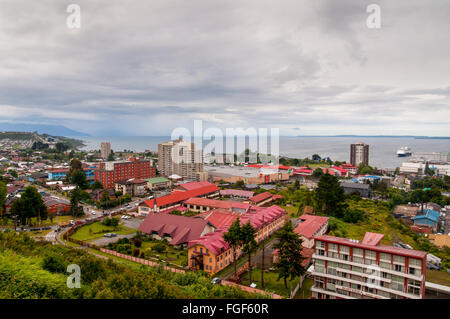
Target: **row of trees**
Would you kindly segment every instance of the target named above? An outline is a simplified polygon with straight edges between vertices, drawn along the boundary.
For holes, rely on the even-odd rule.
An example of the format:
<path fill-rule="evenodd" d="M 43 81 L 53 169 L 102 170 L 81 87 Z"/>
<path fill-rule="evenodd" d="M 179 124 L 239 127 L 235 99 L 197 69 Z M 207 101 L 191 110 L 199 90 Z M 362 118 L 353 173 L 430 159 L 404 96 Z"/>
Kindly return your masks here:
<path fill-rule="evenodd" d="M 293 225 L 289 219 L 285 224 L 275 235 L 276 242 L 272 248 L 278 250 L 279 261 L 273 264 L 278 273 L 278 280 L 283 278 L 285 287 L 287 288 L 287 279 L 293 280 L 296 277 L 302 276 L 307 271 L 302 264 L 304 258 L 302 255 L 302 239 L 293 230 Z M 248 257 L 248 276 L 250 283 L 252 279 L 251 274 L 252 273 L 251 260 L 252 253 L 256 250 L 258 246 L 255 238 L 257 232 L 255 228 L 251 225 L 250 220 L 242 226 L 238 217 L 223 236 L 224 239 L 228 244 L 232 251 L 234 267 L 234 276 L 237 277 L 237 252 L 240 248 Z M 261 269 L 261 284 L 264 288 L 264 269 Z M 262 259 L 264 259 L 264 245 L 261 250 L 263 250 Z"/>

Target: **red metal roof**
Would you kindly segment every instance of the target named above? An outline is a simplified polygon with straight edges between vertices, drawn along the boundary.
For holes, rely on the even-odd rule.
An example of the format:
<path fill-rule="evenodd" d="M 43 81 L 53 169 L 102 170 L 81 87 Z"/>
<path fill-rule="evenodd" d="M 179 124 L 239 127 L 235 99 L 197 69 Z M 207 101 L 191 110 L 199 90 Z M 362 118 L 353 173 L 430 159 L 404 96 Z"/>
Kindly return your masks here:
<path fill-rule="evenodd" d="M 379 234 L 370 232 L 366 232 L 364 237 L 362 241 L 362 243 L 373 246 L 377 246 L 381 241 L 384 236 L 384 234 Z"/>
<path fill-rule="evenodd" d="M 199 217 L 210 222 L 213 226 L 217 228 L 221 228 L 232 224 L 240 214 L 231 212 L 229 210 L 225 209 L 216 209 L 205 212 L 204 212 L 194 217 Z"/>
<path fill-rule="evenodd" d="M 304 236 L 308 238 L 311 238 L 323 225 L 327 223 L 329 218 L 327 217 L 326 217 L 305 214 L 298 218 L 303 221 L 294 229 L 294 232 L 302 236 Z"/>
<path fill-rule="evenodd" d="M 234 196 L 245 197 L 249 198 L 253 196 L 254 192 L 250 191 L 239 190 L 231 189 L 227 189 L 223 190 L 220 190 L 220 195 L 225 196 Z"/>
<path fill-rule="evenodd" d="M 203 198 L 194 197 L 186 200 L 184 203 L 187 204 L 203 206 L 211 207 L 215 208 L 230 209 L 234 208 L 247 210 L 249 209 L 251 205 L 250 204 L 231 201 L 218 200 Z"/>
<path fill-rule="evenodd" d="M 188 191 L 175 191 L 168 195 L 163 196 L 155 199 L 151 199 L 144 202 L 148 207 L 153 208 L 156 200 L 157 207 L 172 204 L 178 203 L 189 198 L 199 196 L 203 196 L 220 190 L 216 185 L 212 184 L 207 186 Z"/>
<path fill-rule="evenodd" d="M 263 201 L 267 199 L 272 197 L 272 194 L 268 192 L 264 192 L 264 193 L 259 194 L 248 199 L 251 201 L 255 203 L 258 203 Z"/>
<path fill-rule="evenodd" d="M 178 186 L 186 190 L 192 190 L 201 188 L 207 186 L 214 185 L 207 181 L 199 181 L 201 182 L 193 181 L 195 182 L 190 182 L 181 184 Z"/>
<path fill-rule="evenodd" d="M 337 166 L 332 166 L 332 168 L 340 172 L 345 174 L 349 172 L 347 170 Z"/>
<path fill-rule="evenodd" d="M 229 249 L 228 243 L 223 240 L 223 235 L 231 225 L 232 222 L 231 217 L 228 221 L 225 221 L 225 217 L 216 217 L 219 219 L 223 218 L 221 224 L 224 225 L 213 232 L 207 234 L 196 240 L 190 241 L 188 247 L 196 245 L 202 245 L 216 255 L 220 252 Z M 275 205 L 268 207 L 262 207 L 244 214 L 240 216 L 240 220 L 241 226 L 249 221 L 255 229 L 260 229 L 263 225 L 271 222 L 276 219 L 277 219 L 286 214 L 286 212 L 281 208 Z M 227 214 L 231 215 L 234 213 L 230 212 Z M 226 214 L 222 210 L 221 213 Z"/>
<path fill-rule="evenodd" d="M 169 214 L 149 214 L 137 229 L 149 235 L 153 232 L 157 232 L 159 236 L 169 235 L 172 239 L 169 244 L 176 245 L 186 243 L 192 240 L 198 239 L 201 235 L 208 223 L 208 222 L 202 219 Z"/>

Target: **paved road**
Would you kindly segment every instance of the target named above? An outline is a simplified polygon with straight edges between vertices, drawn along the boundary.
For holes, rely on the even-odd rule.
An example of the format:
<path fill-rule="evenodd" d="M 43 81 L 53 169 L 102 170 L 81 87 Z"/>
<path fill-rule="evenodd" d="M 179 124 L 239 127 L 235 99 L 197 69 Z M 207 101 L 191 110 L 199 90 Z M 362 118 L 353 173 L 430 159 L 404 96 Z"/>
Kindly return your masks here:
<path fill-rule="evenodd" d="M 118 235 L 115 237 L 107 238 L 109 237 L 102 237 L 90 243 L 99 246 L 103 246 L 108 244 L 111 243 L 117 242 L 119 239 L 124 238 L 129 238 L 129 239 L 135 236 L 136 233 L 131 233 L 133 234 L 123 235 Z"/>

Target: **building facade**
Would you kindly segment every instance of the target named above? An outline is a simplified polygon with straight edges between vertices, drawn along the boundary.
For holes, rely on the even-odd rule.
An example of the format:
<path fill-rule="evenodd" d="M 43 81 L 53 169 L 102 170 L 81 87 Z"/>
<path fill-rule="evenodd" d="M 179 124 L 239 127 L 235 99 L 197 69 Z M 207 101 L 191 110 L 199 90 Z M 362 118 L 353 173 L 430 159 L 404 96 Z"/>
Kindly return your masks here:
<path fill-rule="evenodd" d="M 362 241 L 323 235 L 314 237 L 315 243 L 315 251 L 313 255 L 314 268 L 311 272 L 314 279 L 314 284 L 312 288 L 312 298 L 325 299 L 424 299 L 425 292 L 426 252 L 381 245 L 380 241 L 385 235 L 367 232 Z"/>
<path fill-rule="evenodd" d="M 109 142 L 101 142 L 101 157 L 105 160 L 109 159 L 108 158 L 111 153 L 111 146 Z"/>
<path fill-rule="evenodd" d="M 362 161 L 365 165 L 369 165 L 369 145 L 364 143 L 357 143 L 355 144 L 351 144 L 350 147 L 350 163 L 354 166 L 358 166 Z"/>
<path fill-rule="evenodd" d="M 108 162 L 100 163 L 99 168 L 95 170 L 95 179 L 101 182 L 103 186 L 107 189 L 114 189 L 114 184 L 115 182 L 127 180 L 135 178 L 138 179 L 147 179 L 155 176 L 155 171 L 151 164 L 149 160 L 144 160 L 141 158 L 130 158 L 130 161 L 112 162 Z"/>
<path fill-rule="evenodd" d="M 202 149 L 195 149 L 194 143 L 190 143 L 183 141 L 182 138 L 168 142 L 162 143 L 158 145 L 158 165 L 159 173 L 164 176 L 170 176 L 174 174 L 181 176 L 183 179 L 194 180 L 204 180 L 204 177 L 198 172 L 203 172 L 203 153 Z"/>

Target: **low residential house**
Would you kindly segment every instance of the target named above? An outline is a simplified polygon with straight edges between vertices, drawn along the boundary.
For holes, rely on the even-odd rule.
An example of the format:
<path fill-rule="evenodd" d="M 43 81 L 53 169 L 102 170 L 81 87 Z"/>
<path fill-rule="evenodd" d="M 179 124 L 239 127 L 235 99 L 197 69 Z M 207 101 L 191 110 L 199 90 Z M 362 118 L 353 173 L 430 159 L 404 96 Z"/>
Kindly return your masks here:
<path fill-rule="evenodd" d="M 251 205 L 247 203 L 236 202 L 232 201 L 219 200 L 204 198 L 192 197 L 194 198 L 190 198 L 183 202 L 183 206 L 192 211 L 198 212 L 202 212 L 207 211 L 218 208 L 225 209 L 235 212 L 244 213 L 250 209 Z"/>
<path fill-rule="evenodd" d="M 349 171 L 346 170 L 346 169 L 336 166 L 332 166 L 331 169 L 335 171 L 339 177 L 349 177 L 350 175 Z"/>
<path fill-rule="evenodd" d="M 122 192 L 122 194 L 127 194 L 133 196 L 142 196 L 146 194 L 146 192 L 147 180 L 134 178 L 132 179 L 116 182 L 115 183 L 115 191 L 118 192 Z"/>
<path fill-rule="evenodd" d="M 261 206 L 262 206 L 271 202 L 274 200 L 272 194 L 268 192 L 264 192 L 249 198 L 247 202 L 252 205 Z"/>
<path fill-rule="evenodd" d="M 179 184 L 176 188 L 176 189 L 185 191 L 189 191 L 201 188 L 207 186 L 215 185 L 207 181 L 194 181 L 192 182 L 188 182 Z"/>
<path fill-rule="evenodd" d="M 200 218 L 187 217 L 183 216 L 168 214 L 149 214 L 144 220 L 138 228 L 142 233 L 159 240 L 166 239 L 169 243 L 171 245 L 178 247 L 187 246 L 188 242 L 199 239 L 200 237 L 212 232 L 215 230 L 214 226 L 207 221 Z"/>
<path fill-rule="evenodd" d="M 179 206 L 186 200 L 193 197 L 214 198 L 219 197 L 219 189 L 216 185 L 212 184 L 210 185 L 201 187 L 196 189 L 184 191 L 178 190 L 173 191 L 171 194 L 159 197 L 142 202 L 138 207 L 139 215 L 144 215 L 148 214 L 152 212 L 157 212 L 166 210 L 174 207 Z"/>
<path fill-rule="evenodd" d="M 51 214 L 61 215 L 70 213 L 71 206 L 70 201 L 51 196 L 52 197 L 44 197 L 44 202 L 47 208 L 48 213 Z"/>
<path fill-rule="evenodd" d="M 362 197 L 366 198 L 370 198 L 371 196 L 370 186 L 369 184 L 359 183 L 355 182 L 341 181 L 340 185 L 343 187 L 345 193 L 348 194 L 357 193 Z"/>
<path fill-rule="evenodd" d="M 148 179 L 147 180 L 147 188 L 151 191 L 166 189 L 171 187 L 171 182 L 168 178 L 164 177 L 160 176 L 162 177 L 156 177 Z"/>
<path fill-rule="evenodd" d="M 351 174 L 354 175 L 356 175 L 358 170 L 358 167 L 351 164 L 348 164 L 344 163 L 346 164 L 341 164 L 339 167 L 346 170 L 347 171 Z"/>
<path fill-rule="evenodd" d="M 426 234 L 432 234 L 432 229 L 430 227 L 424 226 L 419 226 L 414 225 L 410 226 L 410 229 L 415 232 L 419 234 L 419 235 Z"/>
<path fill-rule="evenodd" d="M 436 231 L 438 225 L 440 214 L 440 212 L 432 210 L 433 209 L 424 209 L 421 213 L 413 218 L 414 222 L 414 225 L 421 226 L 427 226 L 431 228 L 435 231 Z"/>
<path fill-rule="evenodd" d="M 300 224 L 299 222 L 298 226 L 293 231 L 298 234 L 303 241 L 302 246 L 308 248 L 314 248 L 314 241 L 313 237 L 316 236 L 324 235 L 328 228 L 328 222 L 329 218 L 327 217 L 305 214 L 299 217 Z"/>
<path fill-rule="evenodd" d="M 220 190 L 219 192 L 221 197 L 229 197 L 239 199 L 248 199 L 252 197 L 253 197 L 254 193 L 255 192 L 242 190 L 228 189 L 224 189 L 226 190 Z"/>

